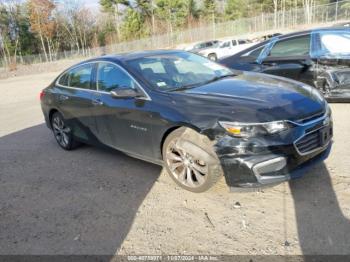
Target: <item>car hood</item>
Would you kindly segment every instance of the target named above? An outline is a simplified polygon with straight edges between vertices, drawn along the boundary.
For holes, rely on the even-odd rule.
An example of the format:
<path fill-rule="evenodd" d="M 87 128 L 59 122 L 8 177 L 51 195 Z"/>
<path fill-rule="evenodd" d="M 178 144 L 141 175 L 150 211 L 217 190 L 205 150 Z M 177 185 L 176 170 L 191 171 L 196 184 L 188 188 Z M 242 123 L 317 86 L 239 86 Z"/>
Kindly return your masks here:
<path fill-rule="evenodd" d="M 203 123 L 203 127 L 207 121 L 234 121 L 255 123 L 279 120 L 286 120 L 297 121 L 324 112 L 326 105 L 325 101 L 316 89 L 301 83 L 287 79 L 258 73 L 244 72 L 235 76 L 222 79 L 205 85 L 181 91 L 175 91 L 173 97 L 174 101 L 178 106 L 177 108 L 192 119 Z"/>

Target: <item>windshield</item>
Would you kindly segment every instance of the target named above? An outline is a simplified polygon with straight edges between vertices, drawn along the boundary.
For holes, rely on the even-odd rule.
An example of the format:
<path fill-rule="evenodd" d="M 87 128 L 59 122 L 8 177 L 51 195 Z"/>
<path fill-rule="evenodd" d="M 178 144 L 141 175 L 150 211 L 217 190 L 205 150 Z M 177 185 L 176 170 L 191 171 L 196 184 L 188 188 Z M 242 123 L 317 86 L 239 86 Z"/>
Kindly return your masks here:
<path fill-rule="evenodd" d="M 157 55 L 140 58 L 127 61 L 127 64 L 135 71 L 142 76 L 144 80 L 157 90 L 173 90 L 201 85 L 203 84 L 225 76 L 232 75 L 232 71 L 227 68 L 198 55 L 185 52 L 178 52 L 173 53 Z"/>

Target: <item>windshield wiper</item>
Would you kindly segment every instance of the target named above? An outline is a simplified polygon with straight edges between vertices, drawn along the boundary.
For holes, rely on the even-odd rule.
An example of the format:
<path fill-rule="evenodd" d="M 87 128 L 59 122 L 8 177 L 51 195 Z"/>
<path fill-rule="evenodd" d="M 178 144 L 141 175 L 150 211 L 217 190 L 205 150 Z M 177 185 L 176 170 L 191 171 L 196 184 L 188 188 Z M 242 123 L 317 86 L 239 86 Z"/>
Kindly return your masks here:
<path fill-rule="evenodd" d="M 193 84 L 185 85 L 183 86 L 169 89 L 168 91 L 179 91 L 189 89 L 202 85 L 202 83 L 197 83 Z"/>
<path fill-rule="evenodd" d="M 214 82 L 224 78 L 229 77 L 236 76 L 236 74 L 232 74 L 234 73 L 225 75 L 219 76 L 217 76 L 207 81 L 202 82 L 193 84 L 186 85 L 176 88 L 169 89 L 168 91 L 180 91 L 192 88 L 199 86 L 200 86 Z"/>
<path fill-rule="evenodd" d="M 220 76 L 217 76 L 206 82 L 203 84 L 206 84 L 217 81 L 218 80 L 228 77 L 236 76 L 237 75 L 233 73 L 231 74 L 224 75 Z"/>

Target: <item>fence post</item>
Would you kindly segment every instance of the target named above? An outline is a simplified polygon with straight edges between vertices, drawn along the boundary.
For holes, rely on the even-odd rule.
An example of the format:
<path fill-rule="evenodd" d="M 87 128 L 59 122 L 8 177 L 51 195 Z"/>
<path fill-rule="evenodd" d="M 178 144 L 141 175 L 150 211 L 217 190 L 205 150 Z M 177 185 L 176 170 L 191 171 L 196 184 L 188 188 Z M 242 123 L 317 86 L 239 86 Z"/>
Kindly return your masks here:
<path fill-rule="evenodd" d="M 338 0 L 336 2 L 336 8 L 335 17 L 335 21 L 338 21 Z"/>

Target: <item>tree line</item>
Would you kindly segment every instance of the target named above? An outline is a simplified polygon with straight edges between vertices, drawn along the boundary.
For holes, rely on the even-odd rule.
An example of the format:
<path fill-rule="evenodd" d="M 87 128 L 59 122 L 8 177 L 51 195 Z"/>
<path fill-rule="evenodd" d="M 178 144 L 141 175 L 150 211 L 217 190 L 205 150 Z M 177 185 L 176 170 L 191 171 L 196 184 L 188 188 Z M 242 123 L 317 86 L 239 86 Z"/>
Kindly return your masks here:
<path fill-rule="evenodd" d="M 263 13 L 274 13 L 277 20 L 278 12 L 296 8 L 304 8 L 307 13 L 316 5 L 336 2 L 336 0 L 195 0 L 99 0 L 99 10 L 90 9 L 85 6 L 83 1 L 77 0 L 0 0 L 0 58 L 7 64 L 15 63 L 24 56 L 43 53 L 46 61 L 52 61 L 58 52 L 74 50 L 84 55 L 89 48 L 98 47 L 130 40 L 179 31 L 226 21 L 257 16 Z"/>

